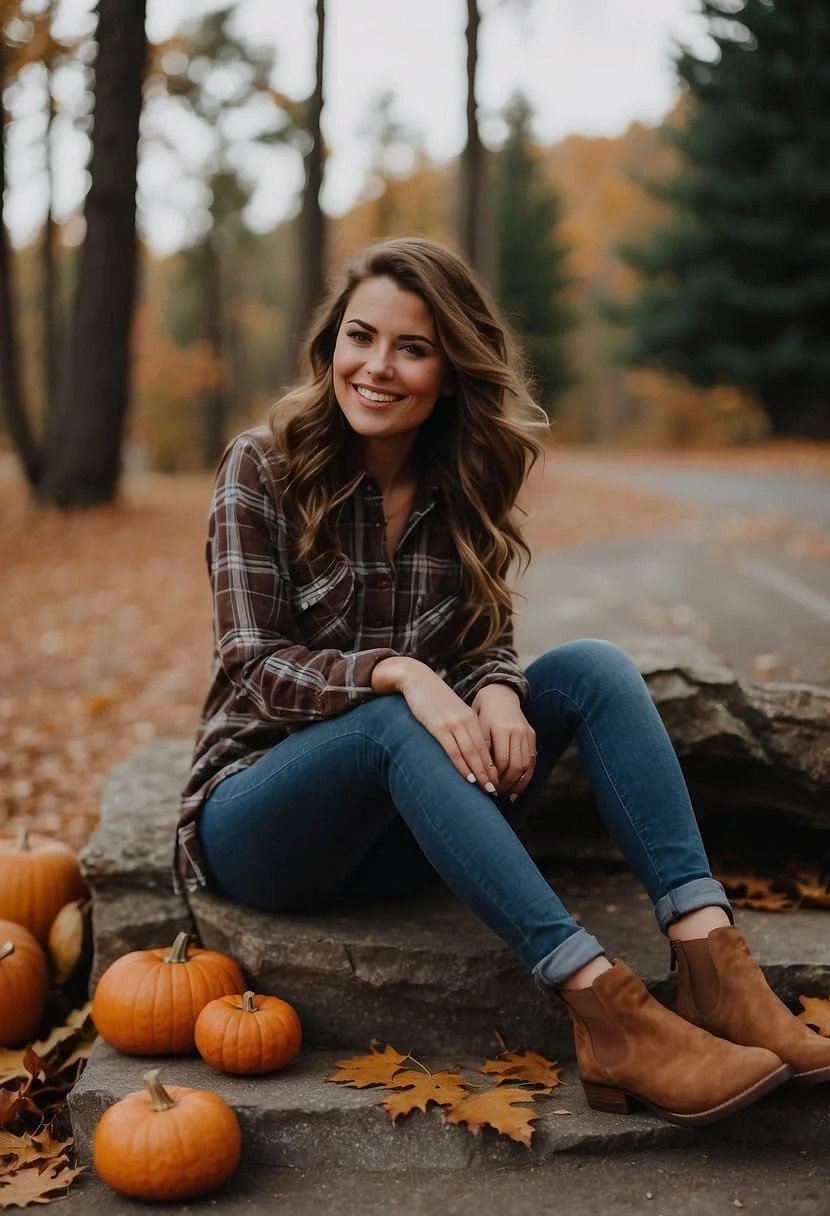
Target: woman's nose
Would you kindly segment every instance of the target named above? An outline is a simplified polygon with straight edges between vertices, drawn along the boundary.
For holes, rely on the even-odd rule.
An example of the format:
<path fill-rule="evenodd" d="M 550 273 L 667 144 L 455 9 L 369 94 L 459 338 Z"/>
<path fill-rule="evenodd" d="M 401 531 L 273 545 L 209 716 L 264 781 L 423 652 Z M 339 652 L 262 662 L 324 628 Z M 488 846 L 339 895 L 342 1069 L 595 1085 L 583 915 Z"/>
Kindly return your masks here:
<path fill-rule="evenodd" d="M 387 354 L 379 350 L 372 351 L 366 362 L 366 369 L 369 375 L 381 378 L 388 377 L 391 372 L 390 360 Z"/>

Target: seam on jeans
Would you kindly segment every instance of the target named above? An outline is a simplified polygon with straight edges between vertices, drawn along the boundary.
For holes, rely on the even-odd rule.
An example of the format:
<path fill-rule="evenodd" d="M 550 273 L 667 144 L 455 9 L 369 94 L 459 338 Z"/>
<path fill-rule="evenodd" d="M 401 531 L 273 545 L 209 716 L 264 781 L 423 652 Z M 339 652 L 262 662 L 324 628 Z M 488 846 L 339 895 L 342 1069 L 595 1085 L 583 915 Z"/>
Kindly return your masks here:
<path fill-rule="evenodd" d="M 488 896 L 504 917 L 506 921 L 516 929 L 524 946 L 529 950 L 531 945 L 524 932 L 509 913 L 502 906 L 500 900 L 497 899 L 493 890 L 479 880 L 482 891 Z M 448 840 L 440 828 L 430 816 L 430 822 L 436 833 L 441 839 L 448 851 L 463 868 L 465 868 L 459 856 Z M 402 779 L 409 789 L 413 797 L 422 805 L 421 801 L 417 792 L 411 785 L 406 775 L 400 767 L 395 756 L 390 750 L 389 755 L 391 763 L 394 765 Z M 504 820 L 507 827 L 512 831 L 509 824 Z M 521 842 L 519 842 L 521 848 Z"/>
<path fill-rule="evenodd" d="M 541 698 L 551 693 L 558 695 L 570 704 L 585 727 L 588 735 L 595 748 L 598 757 L 609 784 L 616 796 L 622 809 L 650 864 L 659 885 L 665 888 L 666 884 L 646 839 L 644 838 L 639 820 L 634 818 L 624 798 L 610 774 L 601 745 L 595 736 L 581 706 L 562 690 L 557 688 L 548 688 L 538 694 L 533 700 Z"/>
<path fill-rule="evenodd" d="M 293 756 L 280 767 L 272 770 L 255 783 L 236 793 L 226 794 L 221 800 L 215 797 L 216 793 L 224 786 L 230 783 L 234 777 L 251 771 L 253 766 L 249 766 L 238 773 L 231 774 L 213 790 L 206 800 L 217 806 L 227 805 L 238 799 L 243 798 L 253 793 L 269 782 L 273 778 L 281 774 L 289 767 L 300 759 L 307 757 L 310 753 L 306 751 Z M 319 741 L 316 745 L 317 750 L 327 744 L 364 733 L 358 730 L 353 730 L 340 733 L 336 735 Z"/>

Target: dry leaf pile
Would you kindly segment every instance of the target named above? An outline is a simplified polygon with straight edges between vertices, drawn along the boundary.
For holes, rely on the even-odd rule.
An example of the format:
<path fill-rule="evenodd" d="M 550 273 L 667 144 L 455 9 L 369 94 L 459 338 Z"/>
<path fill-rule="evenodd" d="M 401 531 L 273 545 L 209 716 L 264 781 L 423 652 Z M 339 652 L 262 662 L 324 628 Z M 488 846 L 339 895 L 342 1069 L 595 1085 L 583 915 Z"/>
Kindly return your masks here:
<path fill-rule="evenodd" d="M 830 909 L 830 859 L 811 868 L 794 858 L 780 875 L 763 875 L 745 874 L 723 871 L 716 875 L 722 883 L 733 906 L 771 912 L 791 912 L 801 907 Z"/>
<path fill-rule="evenodd" d="M 72 1137 L 60 1134 L 65 1122 L 65 1098 L 85 1065 L 92 1047 L 94 1033 L 88 1004 L 66 1014 L 62 1022 L 54 1026 L 46 1039 L 36 1041 L 18 1050 L 0 1049 L 0 1209 L 42 1204 L 63 1195 L 84 1167 L 74 1166 Z"/>
<path fill-rule="evenodd" d="M 388 1043 L 382 1052 L 373 1047 L 369 1053 L 337 1061 L 337 1071 L 325 1079 L 332 1082 L 356 1087 L 383 1086 L 391 1092 L 377 1104 L 387 1111 L 393 1123 L 417 1110 L 425 1114 L 430 1103 L 441 1108 L 443 1123 L 465 1124 L 470 1132 L 479 1135 L 485 1126 L 529 1147 L 534 1130 L 533 1123 L 543 1116 L 532 1105 L 539 1097 L 550 1097 L 561 1082 L 561 1066 L 532 1051 L 508 1051 L 483 1063 L 476 1071 L 496 1080 L 477 1084 L 456 1067 L 433 1073 L 411 1055 L 399 1053 Z M 552 1114 L 567 1115 L 569 1111 L 557 1108 Z"/>

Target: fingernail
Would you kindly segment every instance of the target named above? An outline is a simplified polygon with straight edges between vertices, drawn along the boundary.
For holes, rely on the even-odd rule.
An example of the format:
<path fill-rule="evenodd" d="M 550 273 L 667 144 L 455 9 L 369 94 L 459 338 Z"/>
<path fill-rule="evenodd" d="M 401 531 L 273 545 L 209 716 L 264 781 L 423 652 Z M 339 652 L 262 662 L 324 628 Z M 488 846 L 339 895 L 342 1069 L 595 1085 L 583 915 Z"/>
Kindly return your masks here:
<path fill-rule="evenodd" d="M 510 795 L 510 799 L 509 799 L 511 803 L 515 803 L 516 800 L 518 796 L 516 793 Z"/>
<path fill-rule="evenodd" d="M 472 773 L 468 773 L 466 780 L 472 784 L 476 784 L 476 776 Z"/>
<path fill-rule="evenodd" d="M 493 783 L 488 781 L 484 787 L 486 791 L 492 794 L 496 794 L 496 788 Z"/>

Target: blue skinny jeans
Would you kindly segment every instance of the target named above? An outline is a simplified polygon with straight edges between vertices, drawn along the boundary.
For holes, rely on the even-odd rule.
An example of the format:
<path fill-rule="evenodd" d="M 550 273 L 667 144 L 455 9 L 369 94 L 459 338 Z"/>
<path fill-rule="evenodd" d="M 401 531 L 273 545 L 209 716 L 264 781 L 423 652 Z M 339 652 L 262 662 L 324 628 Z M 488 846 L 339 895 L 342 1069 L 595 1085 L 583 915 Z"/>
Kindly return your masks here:
<path fill-rule="evenodd" d="M 541 989 L 554 987 L 605 949 L 571 917 L 524 847 L 514 827 L 569 743 L 575 738 L 606 826 L 651 898 L 660 930 L 690 911 L 715 904 L 732 914 L 723 886 L 713 878 L 678 761 L 643 680 L 630 658 L 613 643 L 584 639 L 549 649 L 525 670 L 532 694 L 522 710 L 536 733 L 537 761 L 533 779 L 513 805 L 507 796 L 494 797 L 466 781 L 431 734 L 414 718 L 402 695 L 379 696 L 335 718 L 311 725 L 281 742 L 250 767 L 223 780 L 206 800 L 199 820 L 200 837 L 214 884 L 230 898 L 269 911 L 293 911 L 396 897 L 441 879 L 523 960 Z"/>

